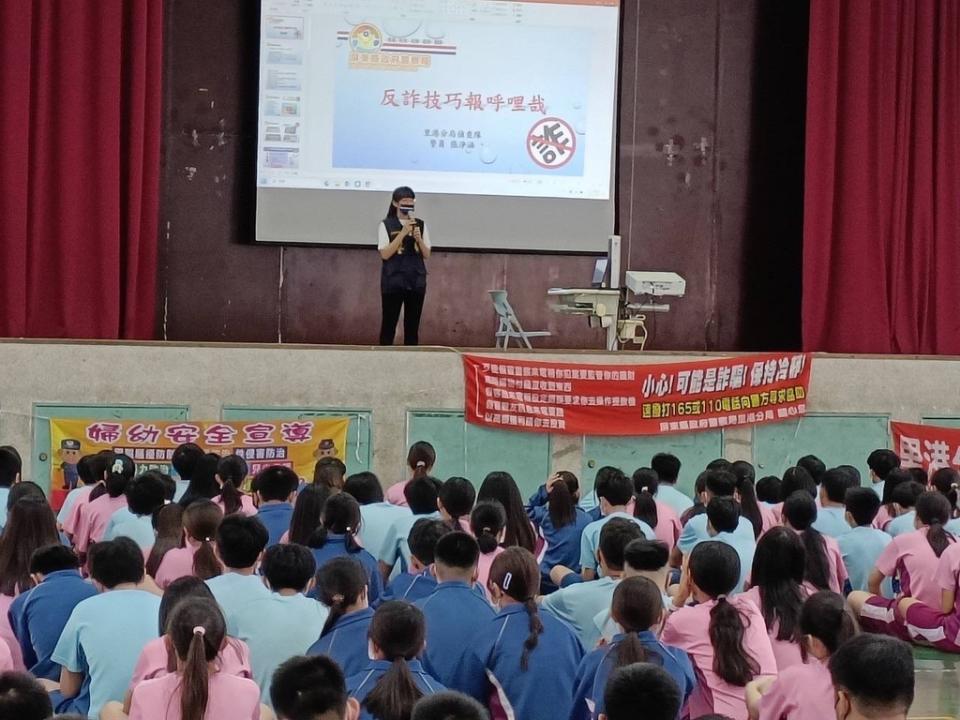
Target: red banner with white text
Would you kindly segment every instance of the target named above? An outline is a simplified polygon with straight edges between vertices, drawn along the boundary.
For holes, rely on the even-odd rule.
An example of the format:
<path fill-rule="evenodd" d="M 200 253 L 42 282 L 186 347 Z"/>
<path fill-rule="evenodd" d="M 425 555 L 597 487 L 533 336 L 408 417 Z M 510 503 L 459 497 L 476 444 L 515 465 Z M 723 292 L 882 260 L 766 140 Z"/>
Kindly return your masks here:
<path fill-rule="evenodd" d="M 929 472 L 946 467 L 960 468 L 960 428 L 952 428 L 896 422 L 890 422 L 894 445 L 894 450 L 900 458 L 902 467 L 921 467 Z"/>
<path fill-rule="evenodd" d="M 650 435 L 707 430 L 785 420 L 805 415 L 812 358 L 804 353 L 758 355 L 665 364 L 606 364 L 560 363 L 464 355 L 465 391 L 465 418 L 470 423 L 508 430 L 610 436 Z"/>

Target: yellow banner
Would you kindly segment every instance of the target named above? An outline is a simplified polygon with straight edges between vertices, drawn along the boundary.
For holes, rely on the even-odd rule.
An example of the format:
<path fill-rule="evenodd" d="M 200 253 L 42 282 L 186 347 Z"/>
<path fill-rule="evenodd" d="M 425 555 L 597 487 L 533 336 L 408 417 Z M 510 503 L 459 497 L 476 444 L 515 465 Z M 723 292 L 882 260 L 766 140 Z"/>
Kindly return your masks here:
<path fill-rule="evenodd" d="M 195 443 L 206 451 L 222 455 L 237 454 L 247 461 L 251 477 L 267 466 L 278 465 L 290 467 L 304 480 L 311 481 L 315 462 L 322 457 L 344 458 L 350 418 L 323 418 L 307 420 L 188 421 L 67 419 L 51 419 L 51 489 L 71 489 L 77 485 L 76 465 L 81 457 L 104 450 L 126 454 L 136 463 L 138 472 L 154 469 L 177 476 L 170 463 L 175 448 L 184 443 Z"/>

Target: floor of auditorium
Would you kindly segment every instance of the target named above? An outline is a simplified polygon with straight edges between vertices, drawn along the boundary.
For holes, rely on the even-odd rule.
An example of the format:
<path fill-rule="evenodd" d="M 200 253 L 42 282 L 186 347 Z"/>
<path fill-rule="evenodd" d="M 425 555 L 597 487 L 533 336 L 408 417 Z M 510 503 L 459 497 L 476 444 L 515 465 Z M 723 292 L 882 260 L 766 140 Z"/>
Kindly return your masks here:
<path fill-rule="evenodd" d="M 955 720 L 960 717 L 960 655 L 950 655 L 923 648 L 915 648 L 916 681 L 915 700 L 910 716 L 912 719 L 939 720 L 944 719 Z"/>

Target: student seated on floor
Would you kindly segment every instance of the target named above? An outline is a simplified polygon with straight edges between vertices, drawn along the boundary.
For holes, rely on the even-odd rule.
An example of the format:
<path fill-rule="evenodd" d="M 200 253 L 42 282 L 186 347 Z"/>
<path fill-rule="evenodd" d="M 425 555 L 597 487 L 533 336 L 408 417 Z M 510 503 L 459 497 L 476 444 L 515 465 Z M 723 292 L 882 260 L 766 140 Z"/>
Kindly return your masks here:
<path fill-rule="evenodd" d="M 336 663 L 328 657 L 322 656 L 305 657 L 297 656 L 289 659 L 279 666 L 272 678 L 270 696 L 278 720 L 358 720 L 360 712 L 359 703 L 347 693 L 344 675 Z"/>
<path fill-rule="evenodd" d="M 578 505 L 580 494 L 579 481 L 573 473 L 562 471 L 551 476 L 530 499 L 527 508 L 527 514 L 538 530 L 546 545 L 540 564 L 541 572 L 541 594 L 548 594 L 558 588 L 550 579 L 550 570 L 559 565 L 568 567 L 574 572 L 579 573 L 580 542 L 583 529 L 592 522 L 592 517 Z"/>
<path fill-rule="evenodd" d="M 913 656 L 909 645 L 897 639 L 870 634 L 862 634 L 841 646 L 830 658 L 829 668 L 835 692 L 835 711 L 837 720 L 872 720 L 879 717 L 885 720 L 905 720 L 913 702 L 915 689 L 915 673 Z"/>
<path fill-rule="evenodd" d="M 421 518 L 414 523 L 409 535 L 410 566 L 408 571 L 402 572 L 393 579 L 379 599 L 381 603 L 391 600 L 404 600 L 414 602 L 430 595 L 436 589 L 437 581 L 432 571 L 435 560 L 435 551 L 438 540 L 452 531 L 449 526 L 437 519 Z"/>
<path fill-rule="evenodd" d="M 582 532 L 580 557 L 581 575 L 584 580 L 591 580 L 597 577 L 597 553 L 601 531 L 605 525 L 613 519 L 618 518 L 633 522 L 640 528 L 642 535 L 648 539 L 655 539 L 655 533 L 649 525 L 628 512 L 628 506 L 633 498 L 634 488 L 632 480 L 619 470 L 605 475 L 597 481 L 596 490 L 600 505 L 602 517 L 586 526 Z"/>
<path fill-rule="evenodd" d="M 888 534 L 874 527 L 873 523 L 880 508 L 880 498 L 871 488 L 850 488 L 845 495 L 845 517 L 852 530 L 838 538 L 837 542 L 849 577 L 846 592 L 854 590 L 869 591 L 868 579 L 884 549 L 893 540 Z M 884 596 L 892 597 L 892 588 L 887 581 Z"/>
<path fill-rule="evenodd" d="M 293 505 L 299 485 L 299 478 L 293 470 L 278 466 L 270 466 L 261 471 L 254 480 L 253 486 L 258 498 L 258 518 L 268 530 L 268 547 L 278 544 L 282 537 L 289 529 L 291 517 L 293 513 Z"/>
<path fill-rule="evenodd" d="M 367 573 L 359 563 L 351 557 L 341 556 L 328 562 L 318 570 L 316 579 L 319 602 L 329 608 L 329 614 L 316 640 L 307 651 L 308 655 L 326 655 L 335 660 L 346 675 L 351 676 L 363 670 L 369 662 L 367 638 L 374 611 L 369 607 L 367 591 Z"/>
<path fill-rule="evenodd" d="M 612 673 L 604 692 L 604 704 L 605 712 L 599 714 L 599 720 L 636 720 L 638 708 L 643 708 L 643 720 L 673 720 L 678 717 L 683 703 L 683 698 L 672 677 L 662 668 L 654 664 L 641 662 L 619 668 Z"/>
<path fill-rule="evenodd" d="M 624 550 L 624 563 L 621 578 L 642 577 L 649 579 L 658 589 L 661 594 L 663 607 L 668 610 L 673 602 L 667 592 L 670 574 L 668 563 L 669 551 L 665 544 L 657 540 L 636 539 L 630 542 Z M 612 620 L 610 608 L 605 608 L 594 617 L 594 626 L 607 643 L 623 630 Z"/>

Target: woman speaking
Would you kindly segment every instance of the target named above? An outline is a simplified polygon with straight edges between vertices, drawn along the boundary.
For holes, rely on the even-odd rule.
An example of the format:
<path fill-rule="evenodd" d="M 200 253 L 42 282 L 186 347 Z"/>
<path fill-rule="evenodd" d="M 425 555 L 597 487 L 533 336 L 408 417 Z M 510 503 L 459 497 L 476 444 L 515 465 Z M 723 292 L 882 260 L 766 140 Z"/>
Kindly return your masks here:
<path fill-rule="evenodd" d="M 381 285 L 382 301 L 382 321 L 380 335 L 380 345 L 392 345 L 401 308 L 404 312 L 404 345 L 412 346 L 418 345 L 418 333 L 426 289 L 426 278 L 427 272 L 424 260 L 430 256 L 430 241 L 424 222 L 414 216 L 415 204 L 415 195 L 412 189 L 406 186 L 395 189 L 386 217 L 379 226 L 378 250 L 382 259 Z"/>

